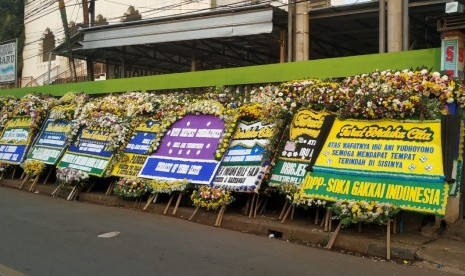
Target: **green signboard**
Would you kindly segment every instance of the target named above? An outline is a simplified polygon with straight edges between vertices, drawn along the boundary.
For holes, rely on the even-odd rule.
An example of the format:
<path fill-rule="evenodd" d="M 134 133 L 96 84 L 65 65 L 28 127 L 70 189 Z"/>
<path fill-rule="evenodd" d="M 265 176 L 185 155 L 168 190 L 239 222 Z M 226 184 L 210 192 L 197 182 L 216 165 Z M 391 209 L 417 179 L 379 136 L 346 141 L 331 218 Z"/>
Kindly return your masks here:
<path fill-rule="evenodd" d="M 302 189 L 307 194 L 311 194 L 313 197 L 330 201 L 344 200 L 367 201 L 372 200 L 383 203 L 390 203 L 400 207 L 405 210 L 445 215 L 445 208 L 448 195 L 448 186 L 444 184 L 444 180 L 440 178 L 408 178 L 392 177 L 387 174 L 348 174 L 341 171 L 333 170 L 318 170 L 307 175 L 303 183 Z"/>

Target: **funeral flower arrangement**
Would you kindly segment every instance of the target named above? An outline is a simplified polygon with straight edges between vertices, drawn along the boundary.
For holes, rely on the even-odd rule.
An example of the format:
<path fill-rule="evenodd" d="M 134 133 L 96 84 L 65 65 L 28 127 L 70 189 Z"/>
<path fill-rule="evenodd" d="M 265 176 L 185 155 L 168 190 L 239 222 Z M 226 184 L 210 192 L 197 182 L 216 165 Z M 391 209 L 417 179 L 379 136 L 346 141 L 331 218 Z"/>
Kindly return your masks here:
<path fill-rule="evenodd" d="M 302 90 L 298 88 L 294 89 L 290 89 L 294 87 L 288 84 L 288 90 L 286 86 L 267 85 L 253 88 L 250 92 L 250 103 L 272 103 L 276 106 L 279 106 L 281 110 L 286 110 L 293 113 L 299 102 L 298 101 Z M 297 82 L 295 85 L 299 85 Z"/>
<path fill-rule="evenodd" d="M 311 197 L 303 197 L 301 193 L 297 192 L 298 193 L 295 193 L 293 197 L 292 204 L 296 206 L 297 207 L 307 208 L 312 206 L 321 207 L 326 207 L 327 203 L 329 203 L 325 200 L 322 200 Z"/>
<path fill-rule="evenodd" d="M 121 178 L 116 184 L 113 191 L 116 195 L 121 197 L 128 198 L 132 198 L 139 197 L 145 194 L 149 191 L 149 186 L 147 185 L 145 180 L 138 178 Z"/>
<path fill-rule="evenodd" d="M 56 176 L 58 181 L 61 185 L 65 187 L 72 188 L 80 186 L 84 186 L 89 178 L 89 174 L 83 171 L 71 168 L 59 168 L 58 167 Z"/>
<path fill-rule="evenodd" d="M 170 194 L 173 192 L 186 190 L 190 182 L 186 179 L 182 179 L 184 180 L 173 181 L 163 180 L 151 180 L 147 182 L 147 186 L 149 187 L 150 192 L 154 194 L 161 193 L 165 193 Z"/>
<path fill-rule="evenodd" d="M 251 122 L 256 121 L 260 121 L 266 124 L 274 124 L 271 137 L 269 138 L 269 142 L 267 146 L 268 151 L 266 152 L 267 158 L 264 159 L 271 159 L 271 155 L 278 144 L 281 138 L 281 134 L 279 130 L 286 128 L 290 121 L 292 117 L 292 113 L 287 109 L 282 108 L 282 106 L 269 101 L 263 102 L 257 102 L 249 103 L 242 105 L 239 109 L 239 117 L 243 120 Z"/>
<path fill-rule="evenodd" d="M 176 121 L 182 118 L 185 114 L 184 106 L 190 102 L 190 98 L 188 97 L 184 98 L 182 94 L 178 93 L 174 93 L 167 95 L 160 95 L 158 99 L 161 103 L 158 107 L 157 111 L 152 115 L 152 118 L 160 122 L 160 126 L 155 138 L 149 148 L 148 153 L 156 152 L 159 146 L 161 141 L 165 134 Z"/>
<path fill-rule="evenodd" d="M 46 166 L 44 162 L 36 160 L 28 160 L 21 164 L 24 170 L 24 171 L 28 177 L 33 177 L 38 175 L 43 172 Z"/>
<path fill-rule="evenodd" d="M 300 184 L 288 182 L 277 186 L 275 186 L 280 194 L 283 194 L 286 198 L 292 205 L 306 209 L 313 206 L 321 207 L 325 207 L 327 203 L 325 200 L 316 199 L 312 197 L 308 197 L 303 195 L 300 191 Z"/>
<path fill-rule="evenodd" d="M 0 99 L 0 130 L 3 129 L 6 122 L 11 115 L 13 111 L 18 100 L 14 97 L 10 96 L 1 96 Z"/>
<path fill-rule="evenodd" d="M 239 117 L 239 113 L 234 109 L 228 107 L 224 107 L 222 103 L 212 100 L 204 100 L 200 101 L 196 101 L 190 105 L 186 108 L 186 113 L 195 114 L 208 114 L 218 116 L 221 118 L 224 123 L 224 130 L 221 136 L 220 141 L 215 152 L 215 159 L 220 160 L 226 151 L 228 147 L 236 126 Z"/>
<path fill-rule="evenodd" d="M 55 106 L 53 106 L 49 114 L 48 118 L 55 120 L 60 121 L 60 120 L 69 121 L 73 120 L 77 118 L 81 112 L 86 102 L 87 102 L 89 98 L 88 94 L 80 93 L 69 92 L 64 95 L 57 101 Z"/>
<path fill-rule="evenodd" d="M 377 119 L 381 118 L 402 119 L 412 118 L 429 119 L 435 119 L 446 104 L 457 103 L 461 107 L 465 107 L 465 91 L 462 86 L 451 79 L 446 75 L 442 75 L 438 72 L 432 72 L 424 70 L 406 70 L 398 71 L 390 70 L 380 71 L 348 77 L 338 82 L 314 80 L 291 81 L 281 85 L 281 93 L 295 96 L 290 101 L 317 110 L 325 110 L 340 113 L 341 117 L 359 119 Z"/>
<path fill-rule="evenodd" d="M 230 194 L 232 193 L 222 188 L 217 188 L 203 185 L 198 188 L 198 190 L 194 190 L 191 196 L 192 201 L 194 206 L 204 208 L 208 210 L 215 210 L 224 205 L 228 205 L 234 201 L 234 197 Z"/>
<path fill-rule="evenodd" d="M 161 104 L 160 98 L 154 94 L 149 93 L 133 92 L 128 92 L 118 96 L 117 100 L 120 105 L 124 106 L 125 112 L 123 116 L 130 118 L 138 116 L 149 116 L 156 112 Z"/>
<path fill-rule="evenodd" d="M 360 222 L 367 223 L 375 223 L 382 224 L 395 215 L 401 210 L 392 204 L 375 202 L 376 201 L 350 201 L 340 200 L 335 203 L 329 208 L 334 214 L 333 219 L 339 219 L 344 227 L 346 226 Z"/>
<path fill-rule="evenodd" d="M 96 101 L 88 102 L 84 107 L 78 118 L 72 121 L 70 134 L 67 138 L 69 144 L 77 134 L 80 128 L 85 125 L 89 127 L 106 129 L 110 132 L 109 147 L 111 152 L 125 145 L 127 141 L 129 133 L 131 129 L 131 124 L 129 123 L 129 119 L 124 119 L 122 116 L 124 108 L 118 101 L 117 96 L 110 95 Z"/>
<path fill-rule="evenodd" d="M 28 94 L 20 99 L 16 104 L 10 116 L 25 116 L 31 118 L 31 131 L 32 133 L 40 128 L 42 123 L 46 116 L 49 108 L 53 105 L 55 100 L 51 97 L 47 96 L 39 95 Z M 32 139 L 32 134 L 29 139 Z"/>

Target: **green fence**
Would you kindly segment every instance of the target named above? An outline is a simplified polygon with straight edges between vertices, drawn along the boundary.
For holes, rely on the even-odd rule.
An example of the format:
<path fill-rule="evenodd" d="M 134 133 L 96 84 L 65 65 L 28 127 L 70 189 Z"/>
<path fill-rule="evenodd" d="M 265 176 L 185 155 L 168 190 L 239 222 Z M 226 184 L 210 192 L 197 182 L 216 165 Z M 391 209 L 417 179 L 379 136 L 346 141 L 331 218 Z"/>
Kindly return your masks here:
<path fill-rule="evenodd" d="M 322 79 L 344 77 L 369 72 L 376 70 L 416 68 L 422 66 L 435 70 L 440 70 L 440 48 L 422 50 L 346 57 L 277 64 L 255 66 L 235 68 L 170 74 L 142 77 L 89 82 L 72 83 L 57 85 L 0 90 L 0 95 L 11 95 L 20 97 L 32 92 L 48 93 L 56 96 L 60 96 L 69 91 L 81 91 L 91 94 L 109 93 L 118 92 L 175 89 L 245 84 L 280 82 L 296 79 L 311 78 L 318 78 Z"/>

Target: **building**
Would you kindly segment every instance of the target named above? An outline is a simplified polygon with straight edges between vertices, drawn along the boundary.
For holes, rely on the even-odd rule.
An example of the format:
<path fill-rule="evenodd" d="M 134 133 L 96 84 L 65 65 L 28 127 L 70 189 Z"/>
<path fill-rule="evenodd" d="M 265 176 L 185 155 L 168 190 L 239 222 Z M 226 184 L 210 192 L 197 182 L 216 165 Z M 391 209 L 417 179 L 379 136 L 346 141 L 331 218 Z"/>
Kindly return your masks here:
<path fill-rule="evenodd" d="M 165 1 L 153 1 L 139 0 L 131 1 L 131 6 L 122 2 L 104 1 L 65 1 L 67 18 L 71 36 L 75 35 L 79 30 L 90 26 L 97 27 L 106 25 L 111 26 L 136 21 L 144 21 L 157 18 L 165 20 L 175 15 L 182 15 L 187 16 L 205 12 L 231 9 L 243 6 L 250 6 L 268 2 L 284 10 L 287 8 L 287 1 L 272 1 L 214 0 L 192 1 L 173 0 Z M 45 0 L 43 1 L 25 1 L 25 46 L 23 51 L 24 61 L 21 83 L 22 87 L 43 85 L 49 83 L 61 83 L 70 81 L 71 74 L 68 59 L 62 55 L 53 55 L 52 50 L 64 42 L 64 30 L 57 1 Z M 109 72 L 115 77 L 115 67 L 108 68 L 101 63 L 93 64 L 95 79 L 106 79 Z M 76 59 L 75 64 L 77 78 L 84 81 L 87 77 L 87 66 L 85 61 Z M 169 70 L 144 70 L 127 76 L 153 74 L 166 72 Z M 329 0 L 312 1 L 312 7 L 323 7 L 331 5 Z M 84 7 L 87 2 L 90 8 L 90 19 L 88 23 L 84 23 Z"/>

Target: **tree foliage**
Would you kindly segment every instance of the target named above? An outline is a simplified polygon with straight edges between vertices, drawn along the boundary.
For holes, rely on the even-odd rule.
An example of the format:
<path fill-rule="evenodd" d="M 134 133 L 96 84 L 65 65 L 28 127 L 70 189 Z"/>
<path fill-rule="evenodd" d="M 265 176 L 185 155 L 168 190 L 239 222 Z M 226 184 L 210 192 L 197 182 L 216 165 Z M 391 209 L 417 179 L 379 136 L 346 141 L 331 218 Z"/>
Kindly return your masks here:
<path fill-rule="evenodd" d="M 19 55 L 18 62 L 19 60 L 18 73 L 22 72 L 21 71 L 22 65 L 22 50 L 24 43 L 24 0 L 0 0 L 0 42 L 18 38 L 19 42 L 18 49 Z"/>
<path fill-rule="evenodd" d="M 0 14 L 3 16 L 0 16 L 0 41 L 3 41 L 12 39 L 19 38 L 23 36 L 24 30 L 24 24 L 23 20 L 24 16 L 24 1 L 20 0 L 0 0 Z"/>

